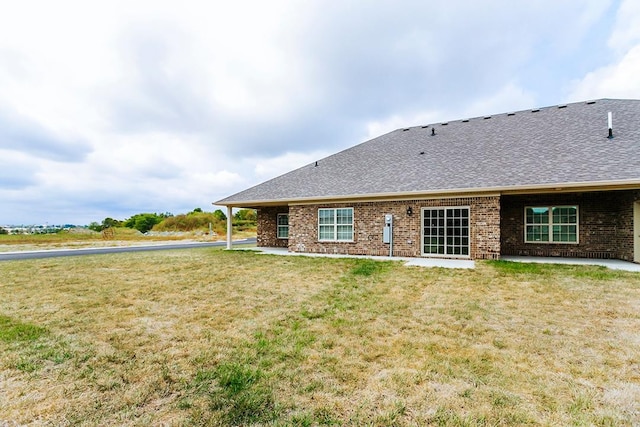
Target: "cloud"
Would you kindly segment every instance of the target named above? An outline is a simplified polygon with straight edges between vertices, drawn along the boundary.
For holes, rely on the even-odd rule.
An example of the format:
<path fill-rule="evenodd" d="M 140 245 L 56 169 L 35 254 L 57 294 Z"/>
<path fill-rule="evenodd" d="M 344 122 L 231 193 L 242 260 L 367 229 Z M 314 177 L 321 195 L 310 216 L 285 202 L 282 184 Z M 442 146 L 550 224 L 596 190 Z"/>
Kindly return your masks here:
<path fill-rule="evenodd" d="M 158 26 L 150 28 L 141 28 L 129 29 L 120 37 L 119 48 L 122 72 L 120 79 L 109 86 L 107 96 L 112 99 L 109 105 L 110 125 L 115 132 L 129 132 L 162 131 L 190 133 L 201 131 L 212 113 L 204 94 L 198 90 L 199 75 L 198 71 L 198 62 L 192 60 L 194 53 L 189 51 L 192 44 L 188 37 L 178 28 L 169 26 Z"/>
<path fill-rule="evenodd" d="M 608 41 L 609 47 L 619 54 L 623 55 L 637 45 L 640 41 L 640 3 L 634 0 L 624 0 L 621 3 L 616 15 L 616 22 L 611 35 Z"/>
<path fill-rule="evenodd" d="M 570 82 L 568 100 L 573 101 L 598 98 L 640 98 L 640 81 L 638 77 L 640 73 L 640 5 L 635 1 L 626 0 L 622 2 L 616 16 L 616 20 L 613 31 L 608 40 L 608 45 L 615 56 L 612 62 L 589 72 L 581 78 Z"/>
<path fill-rule="evenodd" d="M 35 176 L 38 167 L 26 155 L 6 150 L 0 149 L 0 190 L 5 190 L 11 192 L 22 191 L 37 183 Z M 4 199 L 0 195 L 0 200 Z M 4 198 L 5 202 L 8 199 Z"/>
<path fill-rule="evenodd" d="M 326 151 L 317 150 L 305 153 L 297 153 L 287 152 L 274 158 L 266 158 L 246 159 L 255 165 L 254 169 L 256 177 L 261 180 L 267 180 L 283 174 L 326 157 L 333 153 Z"/>
<path fill-rule="evenodd" d="M 0 14 L 0 155 L 6 156 L 0 161 L 0 222 L 3 218 L 98 221 L 107 216 L 123 218 L 141 211 L 185 211 L 200 207 L 269 178 L 399 127 L 558 103 L 571 79 L 585 79 L 583 95 L 597 89 L 611 92 L 617 81 L 626 81 L 620 92 L 634 83 L 627 80 L 636 68 L 637 23 L 633 1 L 624 2 L 617 13 L 617 27 L 609 26 L 612 1 L 595 0 L 539 1 L 518 4 L 508 0 L 430 2 L 418 1 L 298 1 L 192 2 L 184 5 L 168 0 L 113 1 L 106 4 L 73 0 L 39 3 L 36 15 L 32 3 L 14 2 Z M 602 60 L 601 49 L 617 53 Z M 611 34 L 609 48 L 601 34 Z"/>
<path fill-rule="evenodd" d="M 63 162 L 77 162 L 83 160 L 91 149 L 85 142 L 67 137 L 58 136 L 35 121 L 17 114 L 0 110 L 0 149 L 17 151 L 30 154 L 35 157 L 55 160 Z"/>
<path fill-rule="evenodd" d="M 501 113 L 520 110 L 537 106 L 535 94 L 528 90 L 513 82 L 507 82 L 504 86 L 500 87 L 495 93 L 487 97 L 472 101 L 469 106 L 464 109 L 464 116 L 470 118 L 488 114 Z"/>
<path fill-rule="evenodd" d="M 640 98 L 640 79 L 637 78 L 640 74 L 640 44 L 631 49 L 617 62 L 589 73 L 579 81 L 574 83 L 569 98 L 572 101 L 600 98 Z"/>

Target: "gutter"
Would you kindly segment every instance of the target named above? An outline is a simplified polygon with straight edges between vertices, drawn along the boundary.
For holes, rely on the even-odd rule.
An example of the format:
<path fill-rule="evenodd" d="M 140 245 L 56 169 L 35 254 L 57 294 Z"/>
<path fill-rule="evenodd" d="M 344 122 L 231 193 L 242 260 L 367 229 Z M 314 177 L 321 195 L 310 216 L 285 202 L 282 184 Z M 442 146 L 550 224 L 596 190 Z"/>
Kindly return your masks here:
<path fill-rule="evenodd" d="M 231 207 L 248 207 L 286 205 L 296 205 L 315 204 L 320 202 L 353 201 L 388 201 L 407 200 L 427 198 L 443 198 L 485 196 L 526 194 L 547 193 L 566 193 L 580 191 L 593 191 L 633 189 L 640 189 L 640 179 L 617 180 L 594 182 L 570 182 L 533 185 L 525 185 L 494 187 L 486 187 L 459 189 L 424 191 L 398 192 L 365 194 L 347 195 L 335 195 L 316 197 L 303 197 L 283 199 L 272 199 L 237 201 L 232 200 L 227 202 L 223 199 L 213 203 L 215 205 Z"/>

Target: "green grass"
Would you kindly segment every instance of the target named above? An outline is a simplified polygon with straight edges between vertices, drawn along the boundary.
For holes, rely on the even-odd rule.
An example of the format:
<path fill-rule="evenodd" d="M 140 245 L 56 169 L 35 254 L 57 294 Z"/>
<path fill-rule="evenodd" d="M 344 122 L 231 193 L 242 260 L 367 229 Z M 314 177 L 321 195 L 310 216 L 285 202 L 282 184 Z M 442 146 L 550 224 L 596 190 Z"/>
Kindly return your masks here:
<path fill-rule="evenodd" d="M 0 315 L 0 341 L 3 341 L 7 343 L 28 341 L 32 341 L 36 340 L 42 336 L 47 332 L 45 328 L 30 324 L 17 321 L 7 316 Z"/>
<path fill-rule="evenodd" d="M 8 356 L 5 360 L 6 366 L 28 373 L 38 372 L 48 362 L 59 364 L 64 362 L 72 357 L 71 351 L 66 343 L 51 336 L 46 328 L 31 324 L 18 321 L 7 316 L 0 315 L 0 341 L 5 344 L 6 348 L 12 350 L 8 352 Z"/>
<path fill-rule="evenodd" d="M 640 359 L 640 275 L 588 267 L 479 262 L 475 270 L 404 268 L 400 263 L 365 260 L 266 256 L 247 251 L 199 249 L 126 255 L 122 254 L 0 263 L 0 368 L 5 382 L 0 397 L 0 420 L 20 424 L 124 425 L 399 426 L 606 425 L 623 426 L 640 424 L 637 411 L 640 394 L 635 367 Z"/>

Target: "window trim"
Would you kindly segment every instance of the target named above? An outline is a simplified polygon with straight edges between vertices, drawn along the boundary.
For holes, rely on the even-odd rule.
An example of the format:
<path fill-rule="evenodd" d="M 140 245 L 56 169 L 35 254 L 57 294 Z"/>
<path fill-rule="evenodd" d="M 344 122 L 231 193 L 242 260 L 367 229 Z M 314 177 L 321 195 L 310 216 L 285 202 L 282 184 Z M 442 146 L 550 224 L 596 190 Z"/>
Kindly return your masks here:
<path fill-rule="evenodd" d="M 336 208 L 318 208 L 317 215 L 317 238 L 318 242 L 332 242 L 345 243 L 354 242 L 355 230 L 354 211 L 354 207 L 338 207 Z M 337 210 L 351 210 L 351 224 L 337 224 Z M 320 211 L 334 211 L 334 220 L 333 224 L 320 224 Z M 351 239 L 338 239 L 338 226 L 346 226 L 351 225 Z M 323 239 L 319 236 L 321 236 L 320 229 L 321 225 L 326 226 L 333 225 L 333 239 Z"/>
<path fill-rule="evenodd" d="M 578 245 L 580 242 L 580 214 L 579 205 L 528 205 L 524 207 L 524 215 L 523 220 L 524 224 L 523 235 L 525 244 L 541 244 L 546 245 L 550 244 L 571 245 Z M 575 225 L 576 229 L 576 241 L 553 241 L 553 225 Z M 553 224 L 553 208 L 576 208 L 576 222 L 568 224 Z M 532 241 L 527 239 L 527 225 L 548 225 L 549 241 Z M 549 213 L 549 222 L 542 224 L 527 224 L 527 209 L 533 209 L 535 208 L 547 208 Z"/>
<path fill-rule="evenodd" d="M 279 213 L 277 214 L 276 225 L 276 235 L 277 239 L 288 240 L 289 238 L 289 214 L 287 213 Z M 287 235 L 286 237 L 282 237 L 280 233 L 281 226 L 282 227 L 286 227 L 287 231 Z M 287 224 L 285 225 L 281 225 L 280 222 L 280 218 L 284 216 L 288 217 L 287 218 Z"/>
<path fill-rule="evenodd" d="M 421 256 L 429 258 L 465 259 L 472 259 L 472 210 L 470 205 L 460 205 L 458 206 L 429 206 L 421 208 L 420 227 L 421 238 L 420 243 Z M 468 255 L 460 254 L 447 254 L 446 233 L 445 236 L 444 253 L 440 254 L 426 253 L 424 250 L 425 228 L 424 224 L 425 212 L 429 210 L 445 210 L 445 231 L 446 229 L 446 209 L 465 209 L 468 213 L 468 236 L 467 234 L 468 242 Z"/>

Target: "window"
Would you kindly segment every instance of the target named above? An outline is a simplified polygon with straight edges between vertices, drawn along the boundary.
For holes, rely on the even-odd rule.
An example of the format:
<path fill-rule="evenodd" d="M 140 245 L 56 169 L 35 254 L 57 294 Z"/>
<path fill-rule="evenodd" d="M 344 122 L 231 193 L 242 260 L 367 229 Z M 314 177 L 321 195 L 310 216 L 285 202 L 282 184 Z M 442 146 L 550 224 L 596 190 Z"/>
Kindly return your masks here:
<path fill-rule="evenodd" d="M 423 251 L 423 255 L 443 255 L 455 257 L 468 257 L 470 254 L 470 240 L 469 211 L 469 207 L 457 207 L 453 208 L 423 208 Z"/>
<path fill-rule="evenodd" d="M 327 209 L 323 208 L 318 210 L 318 237 L 320 241 L 353 241 L 353 208 L 349 208 Z"/>
<path fill-rule="evenodd" d="M 282 239 L 288 239 L 289 235 L 289 214 L 277 214 L 277 238 Z"/>
<path fill-rule="evenodd" d="M 525 242 L 530 243 L 578 243 L 578 206 L 560 206 L 556 207 L 525 207 Z"/>

